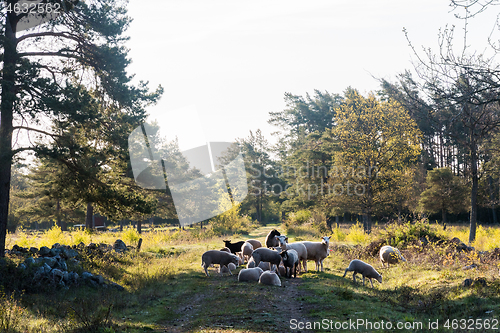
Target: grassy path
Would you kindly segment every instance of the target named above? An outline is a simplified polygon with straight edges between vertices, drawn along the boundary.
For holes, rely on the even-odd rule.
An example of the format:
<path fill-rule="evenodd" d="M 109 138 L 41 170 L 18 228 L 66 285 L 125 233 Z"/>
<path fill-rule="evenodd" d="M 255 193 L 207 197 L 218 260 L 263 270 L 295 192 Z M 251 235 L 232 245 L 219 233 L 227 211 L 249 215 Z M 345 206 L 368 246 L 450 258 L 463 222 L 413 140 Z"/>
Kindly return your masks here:
<path fill-rule="evenodd" d="M 302 300 L 310 294 L 301 288 L 303 282 L 301 278 L 290 279 L 282 278 L 282 287 L 265 286 L 254 283 L 241 283 L 237 281 L 238 268 L 233 276 L 219 276 L 212 268 L 210 277 L 205 277 L 201 270 L 177 278 L 177 284 L 184 286 L 175 293 L 170 293 L 162 303 L 169 303 L 169 318 L 159 319 L 155 332 L 232 332 L 262 333 L 273 332 L 290 332 L 290 320 L 307 321 L 306 313 L 309 306 Z M 242 237 L 248 239 L 253 238 L 263 241 L 270 230 L 277 227 L 276 225 L 268 225 L 254 230 L 248 236 Z M 305 329 L 299 332 L 307 332 Z"/>

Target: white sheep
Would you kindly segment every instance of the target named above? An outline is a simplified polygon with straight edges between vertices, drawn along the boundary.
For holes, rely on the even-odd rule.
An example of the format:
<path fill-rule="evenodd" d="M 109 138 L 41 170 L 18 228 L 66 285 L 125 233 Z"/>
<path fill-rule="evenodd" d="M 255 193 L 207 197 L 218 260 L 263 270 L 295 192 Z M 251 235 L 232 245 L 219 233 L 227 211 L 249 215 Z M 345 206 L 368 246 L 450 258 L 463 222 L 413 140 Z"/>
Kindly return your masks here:
<path fill-rule="evenodd" d="M 399 262 L 400 260 L 406 262 L 406 259 L 402 256 L 400 252 L 397 248 L 387 245 L 381 248 L 379 253 L 381 262 L 383 267 L 385 267 L 385 263 L 387 263 L 387 267 L 389 267 L 389 264 L 395 264 Z"/>
<path fill-rule="evenodd" d="M 356 278 L 355 277 L 357 273 L 362 274 L 363 278 L 363 287 L 365 284 L 365 277 L 369 279 L 373 288 L 372 278 L 377 280 L 380 283 L 382 283 L 382 276 L 370 265 L 358 259 L 355 259 L 350 262 L 349 267 L 345 271 L 343 277 L 345 277 L 348 271 L 354 271 L 353 276 L 353 281 L 356 282 Z"/>
<path fill-rule="evenodd" d="M 260 284 L 268 285 L 281 286 L 281 281 L 277 274 L 273 271 L 274 272 L 269 271 L 265 271 L 267 272 L 263 272 L 260 276 L 259 281 Z"/>
<path fill-rule="evenodd" d="M 254 260 L 256 265 L 258 266 L 261 261 L 268 262 L 272 265 L 279 266 L 281 262 L 281 258 L 280 254 L 276 251 L 266 248 L 261 247 L 257 249 L 252 252 L 252 256 Z M 279 275 L 279 270 L 278 273 Z"/>
<path fill-rule="evenodd" d="M 261 275 L 264 271 L 260 268 L 259 267 L 255 267 L 253 268 L 241 269 L 238 275 L 238 281 L 241 282 L 250 282 L 255 281 L 253 282 L 258 282 Z"/>
<path fill-rule="evenodd" d="M 254 250 L 258 248 L 262 247 L 262 243 L 260 241 L 253 239 L 249 239 L 245 241 L 251 244 L 252 244 Z"/>
<path fill-rule="evenodd" d="M 229 263 L 228 266 L 219 266 L 219 272 L 222 276 L 225 273 L 230 273 L 230 275 L 232 275 L 232 271 L 236 269 L 236 265 L 233 263 Z"/>
<path fill-rule="evenodd" d="M 246 259 L 248 261 L 251 256 L 251 255 L 254 250 L 253 246 L 250 242 L 246 241 L 242 246 L 241 248 L 241 252 L 244 260 Z"/>
<path fill-rule="evenodd" d="M 308 252 L 306 247 L 302 242 L 292 243 L 288 243 L 288 237 L 287 237 L 283 235 L 279 235 L 281 236 L 276 236 L 280 244 L 280 247 L 282 251 L 292 249 L 296 251 L 298 255 L 299 264 L 298 268 L 300 273 L 302 271 L 301 264 L 302 264 L 304 272 L 307 272 L 307 268 Z"/>
<path fill-rule="evenodd" d="M 314 260 L 316 264 L 316 270 L 319 271 L 320 264 L 322 273 L 323 271 L 323 261 L 329 254 L 329 244 L 330 236 L 323 236 L 321 242 L 316 242 L 304 241 L 298 242 L 304 244 L 307 249 L 307 260 Z M 308 267 L 305 267 L 306 272 Z"/>
<path fill-rule="evenodd" d="M 265 271 L 270 270 L 270 263 L 268 262 L 261 261 L 258 265 L 257 267 L 259 267 L 263 270 Z M 255 261 L 254 261 L 253 257 L 249 257 L 251 258 L 248 260 L 246 268 L 252 268 L 256 267 Z"/>
<path fill-rule="evenodd" d="M 221 266 L 226 266 L 230 263 L 234 263 L 237 267 L 239 264 L 239 257 L 233 254 L 224 251 L 214 250 L 210 250 L 203 253 L 202 258 L 202 262 L 201 266 L 204 268 L 206 276 L 209 276 L 207 268 L 213 264 L 218 264 Z M 230 272 L 231 276 L 233 274 Z"/>

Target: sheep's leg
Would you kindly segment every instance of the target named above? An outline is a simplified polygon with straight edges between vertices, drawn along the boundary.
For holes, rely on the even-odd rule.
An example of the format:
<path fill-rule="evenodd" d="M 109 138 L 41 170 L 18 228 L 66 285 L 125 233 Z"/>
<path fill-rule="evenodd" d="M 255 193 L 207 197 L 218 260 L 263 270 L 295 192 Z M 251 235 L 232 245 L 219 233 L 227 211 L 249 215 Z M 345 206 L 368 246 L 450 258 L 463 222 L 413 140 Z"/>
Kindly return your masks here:
<path fill-rule="evenodd" d="M 207 269 L 207 265 L 202 266 L 204 267 L 204 270 L 207 277 L 209 276 L 208 270 Z"/>
<path fill-rule="evenodd" d="M 354 272 L 353 275 L 353 280 L 355 284 L 356 282 L 356 276 L 357 272 Z"/>
<path fill-rule="evenodd" d="M 370 280 L 372 288 L 374 288 L 373 285 L 372 279 L 370 277 L 369 281 Z"/>
<path fill-rule="evenodd" d="M 303 259 L 304 274 L 305 273 L 307 272 L 307 259 Z"/>
<path fill-rule="evenodd" d="M 363 286 L 365 286 L 365 277 L 363 274 Z"/>
<path fill-rule="evenodd" d="M 321 272 L 324 272 L 323 265 L 323 260 L 320 260 L 321 266 Z"/>

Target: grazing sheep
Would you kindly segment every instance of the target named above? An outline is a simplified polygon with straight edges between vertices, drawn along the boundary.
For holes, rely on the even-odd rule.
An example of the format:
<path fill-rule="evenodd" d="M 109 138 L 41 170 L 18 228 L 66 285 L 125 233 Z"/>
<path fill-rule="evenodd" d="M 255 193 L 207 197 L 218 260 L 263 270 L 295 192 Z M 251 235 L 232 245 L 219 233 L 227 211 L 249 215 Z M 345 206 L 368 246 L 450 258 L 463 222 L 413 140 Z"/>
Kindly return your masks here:
<path fill-rule="evenodd" d="M 206 276 L 209 276 L 207 269 L 210 265 L 214 264 L 218 264 L 221 266 L 227 266 L 230 262 L 236 265 L 239 265 L 239 259 L 236 255 L 222 251 L 214 250 L 210 250 L 203 253 L 202 258 L 202 262 L 201 266 L 204 268 Z M 233 274 L 230 272 L 231 276 Z"/>
<path fill-rule="evenodd" d="M 280 254 L 282 258 L 284 267 L 285 267 L 285 275 L 290 278 L 291 278 L 293 272 L 294 278 L 296 278 L 296 275 L 297 267 L 299 264 L 299 257 L 298 252 L 293 249 L 289 249 L 291 250 L 285 250 L 280 253 Z"/>
<path fill-rule="evenodd" d="M 241 248 L 244 243 L 244 241 L 240 241 L 235 243 L 231 243 L 231 240 L 223 240 L 224 244 L 225 242 L 225 247 L 226 247 L 230 249 L 231 253 L 236 253 L 241 252 Z"/>
<path fill-rule="evenodd" d="M 260 275 L 259 282 L 261 284 L 268 285 L 281 286 L 281 281 L 277 274 L 273 271 L 274 272 L 268 271 L 266 271 Z"/>
<path fill-rule="evenodd" d="M 228 266 L 220 266 L 219 268 L 219 272 L 222 276 L 225 273 L 230 273 L 230 275 L 232 275 L 232 271 L 236 269 L 236 265 L 233 263 L 229 263 Z"/>
<path fill-rule="evenodd" d="M 241 248 L 241 252 L 244 260 L 246 259 L 248 261 L 251 256 L 252 253 L 254 249 L 252 244 L 248 242 L 244 242 L 244 243 Z"/>
<path fill-rule="evenodd" d="M 384 267 L 385 267 L 385 263 L 387 263 L 387 267 L 389 267 L 389 264 L 395 264 L 399 262 L 400 260 L 406 262 L 406 259 L 402 256 L 400 252 L 397 248 L 386 245 L 381 248 L 379 253 L 380 255 L 380 260 L 383 266 Z"/>
<path fill-rule="evenodd" d="M 298 268 L 300 273 L 302 271 L 301 267 L 301 263 L 305 272 L 307 272 L 307 266 L 308 252 L 306 247 L 302 242 L 292 243 L 287 243 L 288 241 L 288 237 L 281 235 L 282 236 L 277 236 L 277 238 L 280 244 L 281 249 L 283 250 L 287 250 L 292 249 L 296 251 L 299 257 L 299 263 Z"/>
<path fill-rule="evenodd" d="M 353 276 L 353 281 L 356 282 L 356 278 L 355 277 L 357 273 L 362 274 L 363 278 L 363 287 L 365 284 L 365 277 L 369 279 L 373 288 L 372 278 L 377 280 L 380 283 L 382 283 L 382 276 L 370 265 L 358 259 L 355 259 L 350 262 L 349 267 L 345 271 L 343 276 L 344 278 L 348 271 L 354 271 Z"/>
<path fill-rule="evenodd" d="M 279 236 L 281 235 L 276 229 L 272 229 L 266 237 L 265 243 L 266 243 L 267 248 L 278 247 L 279 245 L 279 243 L 275 236 Z"/>
<path fill-rule="evenodd" d="M 251 282 L 253 281 L 258 282 L 260 277 L 263 272 L 263 270 L 262 269 L 258 267 L 254 267 L 254 268 L 241 269 L 238 275 L 238 281 L 241 282 Z"/>
<path fill-rule="evenodd" d="M 259 266 L 260 261 L 268 262 L 273 265 L 279 266 L 281 262 L 281 257 L 279 253 L 270 249 L 261 247 L 257 249 L 252 252 L 252 256 L 254 260 L 256 265 Z M 279 270 L 278 273 L 279 275 Z"/>
<path fill-rule="evenodd" d="M 320 264 L 322 273 L 323 271 L 323 261 L 329 254 L 329 244 L 330 236 L 323 236 L 321 242 L 316 242 L 304 241 L 298 242 L 304 244 L 307 249 L 307 260 L 314 260 L 316 264 L 316 270 L 319 271 Z"/>
<path fill-rule="evenodd" d="M 259 241 L 254 239 L 250 239 L 245 241 L 251 244 L 252 244 L 254 250 L 258 248 L 262 247 L 262 243 Z"/>

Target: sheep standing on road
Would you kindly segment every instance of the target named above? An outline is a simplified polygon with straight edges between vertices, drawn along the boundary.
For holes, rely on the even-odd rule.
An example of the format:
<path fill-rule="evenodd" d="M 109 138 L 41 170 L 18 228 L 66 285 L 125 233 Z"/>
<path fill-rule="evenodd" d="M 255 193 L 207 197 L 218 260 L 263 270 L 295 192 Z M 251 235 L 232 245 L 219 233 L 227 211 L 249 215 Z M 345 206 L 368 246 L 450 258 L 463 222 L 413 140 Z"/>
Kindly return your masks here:
<path fill-rule="evenodd" d="M 293 272 L 294 278 L 296 278 L 297 267 L 299 264 L 299 257 L 298 252 L 293 249 L 289 249 L 291 250 L 285 250 L 280 253 L 280 254 L 282 258 L 284 267 L 285 267 L 285 273 L 284 275 L 290 278 L 291 278 Z"/>
<path fill-rule="evenodd" d="M 389 264 L 395 264 L 399 262 L 399 261 L 403 261 L 406 262 L 406 259 L 402 256 L 400 252 L 397 248 L 386 245 L 381 248 L 379 253 L 380 257 L 380 260 L 383 266 L 384 267 L 385 267 L 385 263 L 387 263 L 387 267 L 389 267 Z"/>
<path fill-rule="evenodd" d="M 257 249 L 252 252 L 252 256 L 255 262 L 255 265 L 258 266 L 261 261 L 268 262 L 272 265 L 276 265 L 277 268 L 279 266 L 281 262 L 281 258 L 280 254 L 276 251 L 266 248 L 261 247 Z M 278 273 L 279 275 L 279 270 Z"/>
<path fill-rule="evenodd" d="M 307 266 L 308 252 L 306 247 L 302 242 L 292 243 L 288 243 L 288 237 L 284 236 L 285 235 L 276 236 L 280 244 L 280 247 L 282 251 L 292 249 L 296 251 L 299 257 L 298 259 L 299 261 L 298 269 L 300 273 L 302 271 L 301 266 L 301 262 L 303 267 L 304 272 L 307 272 Z"/>
<path fill-rule="evenodd" d="M 321 242 L 316 242 L 304 241 L 298 242 L 304 244 L 307 249 L 307 260 L 314 260 L 316 264 L 316 270 L 319 271 L 320 264 L 322 273 L 323 271 L 323 261 L 329 254 L 329 241 L 332 236 L 323 236 Z"/>
<path fill-rule="evenodd" d="M 227 267 L 230 262 L 237 266 L 239 265 L 239 259 L 236 255 L 223 251 L 214 250 L 210 250 L 203 253 L 202 258 L 202 262 L 201 266 L 204 268 L 206 276 L 209 276 L 208 271 L 208 267 L 213 264 L 218 264 L 222 267 L 223 265 Z M 230 271 L 228 272 L 232 275 Z"/>
<path fill-rule="evenodd" d="M 281 234 L 275 229 L 274 229 L 270 231 L 266 237 L 265 243 L 266 243 L 267 248 L 271 248 L 278 247 L 279 245 L 279 243 L 275 236 L 280 236 Z"/>
<path fill-rule="evenodd" d="M 365 277 L 369 279 L 373 288 L 372 278 L 377 280 L 380 283 L 382 283 L 382 276 L 370 265 L 358 259 L 353 259 L 350 263 L 343 276 L 344 278 L 348 271 L 354 271 L 353 276 L 353 281 L 356 282 L 356 274 L 358 273 L 362 274 L 363 278 L 363 287 L 365 284 Z"/>

